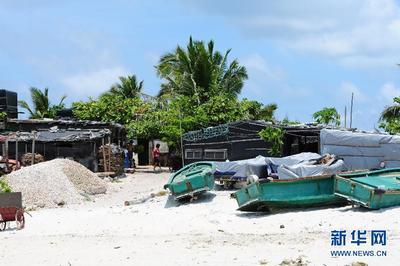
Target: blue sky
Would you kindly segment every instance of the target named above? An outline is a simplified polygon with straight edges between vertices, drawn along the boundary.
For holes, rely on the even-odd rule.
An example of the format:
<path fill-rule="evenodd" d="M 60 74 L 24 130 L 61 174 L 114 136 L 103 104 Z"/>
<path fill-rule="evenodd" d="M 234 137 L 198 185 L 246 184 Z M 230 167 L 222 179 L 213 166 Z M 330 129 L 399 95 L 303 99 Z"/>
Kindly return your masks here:
<path fill-rule="evenodd" d="M 363 0 L 334 1 L 330 0 L 322 1 L 313 0 L 305 1 L 213 1 L 209 0 L 134 1 L 94 1 L 0 0 L 0 88 L 17 91 L 20 99 L 29 100 L 29 86 L 49 87 L 52 100 L 56 101 L 63 94 L 68 95 L 67 104 L 99 95 L 117 81 L 118 76 L 133 74 L 144 80 L 145 92 L 153 95 L 157 93 L 161 82 L 153 68 L 161 54 L 172 50 L 178 45 L 185 45 L 190 35 L 195 39 L 214 40 L 218 49 L 222 51 L 232 48 L 231 59 L 236 58 L 248 69 L 249 79 L 244 86 L 241 97 L 258 100 L 264 103 L 276 102 L 279 107 L 277 114 L 278 118 L 287 117 L 305 122 L 310 122 L 312 113 L 326 106 L 336 107 L 342 114 L 346 104 L 349 108 L 351 92 L 355 92 L 354 126 L 364 129 L 373 129 L 384 106 L 391 103 L 392 97 L 400 95 L 400 68 L 395 64 L 400 63 L 400 3 L 392 0 L 373 1 Z"/>

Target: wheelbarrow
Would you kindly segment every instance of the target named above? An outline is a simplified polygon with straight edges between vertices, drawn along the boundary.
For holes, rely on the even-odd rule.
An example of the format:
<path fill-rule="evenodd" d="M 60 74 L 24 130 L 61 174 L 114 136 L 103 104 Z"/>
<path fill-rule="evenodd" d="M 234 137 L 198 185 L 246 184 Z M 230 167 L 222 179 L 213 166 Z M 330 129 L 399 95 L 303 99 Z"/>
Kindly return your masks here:
<path fill-rule="evenodd" d="M 25 224 L 25 218 L 24 214 L 25 212 L 22 206 L 22 196 L 21 192 L 13 192 L 9 193 L 0 193 L 0 231 L 5 230 L 8 222 L 16 221 L 16 228 L 19 230 L 24 228 Z"/>

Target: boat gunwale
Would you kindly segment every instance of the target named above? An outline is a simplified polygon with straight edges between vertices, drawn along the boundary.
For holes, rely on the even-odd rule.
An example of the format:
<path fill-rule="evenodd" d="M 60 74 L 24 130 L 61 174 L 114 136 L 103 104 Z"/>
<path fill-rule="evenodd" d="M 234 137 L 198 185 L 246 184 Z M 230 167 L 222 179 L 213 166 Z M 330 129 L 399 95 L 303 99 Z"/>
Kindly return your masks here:
<path fill-rule="evenodd" d="M 344 194 L 335 192 L 334 194 L 339 197 L 343 198 L 350 202 L 354 203 L 367 208 L 371 208 L 371 207 L 368 202 L 366 203 L 362 201 L 357 199 L 354 197 Z"/>
<path fill-rule="evenodd" d="M 284 183 L 299 182 L 311 180 L 325 179 L 332 178 L 336 175 L 332 174 L 328 174 L 326 175 L 308 176 L 304 177 L 287 179 L 275 179 L 271 181 L 267 179 L 260 179 L 259 178 L 258 183 Z"/>
<path fill-rule="evenodd" d="M 359 182 L 350 178 L 345 178 L 341 176 L 336 176 L 336 179 L 339 180 L 343 180 L 346 182 L 352 183 L 352 182 L 357 184 L 366 189 L 371 190 L 374 195 L 375 193 L 375 188 L 370 185 L 368 185 L 364 183 Z M 384 193 L 382 194 L 400 194 L 400 189 L 395 190 L 391 189 L 387 189 L 389 190 L 384 190 Z M 336 183 L 337 181 L 335 179 L 335 190 L 336 188 Z M 337 194 L 336 191 L 335 194 Z"/>
<path fill-rule="evenodd" d="M 189 167 L 194 167 L 197 165 L 202 165 L 200 164 L 209 165 L 211 169 L 211 174 L 215 169 L 215 165 L 213 162 L 203 161 L 199 161 L 185 166 L 181 168 L 181 169 L 174 173 L 172 173 L 167 182 L 164 186 L 164 189 L 166 189 L 173 185 L 182 183 L 184 180 L 176 182 L 174 182 L 174 179 L 180 174 L 184 171 L 188 169 L 185 169 Z M 190 180 L 190 177 L 187 178 Z M 202 171 L 204 171 L 203 169 Z"/>
<path fill-rule="evenodd" d="M 336 174 L 337 177 L 346 178 L 360 177 L 373 174 L 390 173 L 395 172 L 399 172 L 400 175 L 400 167 L 396 167 L 398 168 L 388 168 L 376 170 L 369 170 L 361 172 L 348 173 L 344 172 L 345 173 L 340 173 Z"/>

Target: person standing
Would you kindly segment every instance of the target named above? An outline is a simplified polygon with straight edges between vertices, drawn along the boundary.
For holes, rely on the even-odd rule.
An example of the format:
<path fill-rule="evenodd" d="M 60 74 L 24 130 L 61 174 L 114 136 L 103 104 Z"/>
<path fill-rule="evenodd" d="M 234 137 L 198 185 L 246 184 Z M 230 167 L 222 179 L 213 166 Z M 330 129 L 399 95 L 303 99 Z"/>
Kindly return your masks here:
<path fill-rule="evenodd" d="M 158 142 L 152 152 L 153 158 L 154 173 L 155 171 L 156 173 L 156 167 L 158 166 L 160 170 L 160 172 L 162 171 L 161 167 L 160 156 L 160 145 Z"/>
<path fill-rule="evenodd" d="M 129 162 L 129 168 L 135 168 L 135 165 L 133 157 L 133 151 L 134 149 L 132 141 L 130 141 L 127 146 L 127 154 Z"/>

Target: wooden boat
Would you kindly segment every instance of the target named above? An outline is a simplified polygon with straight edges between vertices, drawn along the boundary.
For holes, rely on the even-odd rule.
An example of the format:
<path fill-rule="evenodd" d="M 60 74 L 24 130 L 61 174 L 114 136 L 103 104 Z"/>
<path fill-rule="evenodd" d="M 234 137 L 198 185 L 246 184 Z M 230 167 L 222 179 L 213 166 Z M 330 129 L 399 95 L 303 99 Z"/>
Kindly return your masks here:
<path fill-rule="evenodd" d="M 340 174 L 336 176 L 335 183 L 335 194 L 346 199 L 351 202 L 372 209 L 377 209 L 400 205 L 400 168 L 392 168 L 390 169 L 386 169 L 350 174 Z"/>
<path fill-rule="evenodd" d="M 167 183 L 164 187 L 165 189 L 169 189 L 172 194 L 175 198 L 177 200 L 184 198 L 192 198 L 199 194 L 209 190 L 214 187 L 214 179 L 213 174 L 215 167 L 212 162 L 195 162 L 184 167 L 175 173 L 171 175 Z"/>
<path fill-rule="evenodd" d="M 328 176 L 316 176 L 285 180 L 273 180 L 275 181 L 262 180 L 253 183 L 232 194 L 239 206 L 239 210 L 246 211 L 268 211 L 275 208 L 315 207 L 316 206 L 330 205 L 344 203 L 345 201 L 339 197 L 335 196 L 334 191 L 334 178 L 333 174 Z"/>

